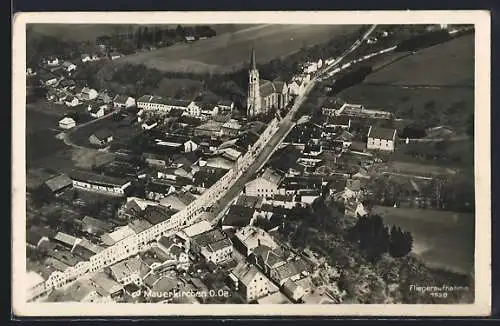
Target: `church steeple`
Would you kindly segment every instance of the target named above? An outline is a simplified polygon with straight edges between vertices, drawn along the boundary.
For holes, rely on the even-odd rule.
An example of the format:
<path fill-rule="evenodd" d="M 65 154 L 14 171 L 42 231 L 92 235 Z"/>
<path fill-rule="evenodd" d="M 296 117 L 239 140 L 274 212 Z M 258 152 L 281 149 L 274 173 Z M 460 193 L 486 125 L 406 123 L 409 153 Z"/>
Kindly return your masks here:
<path fill-rule="evenodd" d="M 247 116 L 252 117 L 261 113 L 261 98 L 260 94 L 259 73 L 256 66 L 255 54 L 255 50 L 252 48 L 251 52 L 249 72 L 249 80 L 247 98 Z"/>
<path fill-rule="evenodd" d="M 252 48 L 250 62 L 250 70 L 254 70 L 258 69 L 256 67 L 255 52 L 254 48 Z"/>

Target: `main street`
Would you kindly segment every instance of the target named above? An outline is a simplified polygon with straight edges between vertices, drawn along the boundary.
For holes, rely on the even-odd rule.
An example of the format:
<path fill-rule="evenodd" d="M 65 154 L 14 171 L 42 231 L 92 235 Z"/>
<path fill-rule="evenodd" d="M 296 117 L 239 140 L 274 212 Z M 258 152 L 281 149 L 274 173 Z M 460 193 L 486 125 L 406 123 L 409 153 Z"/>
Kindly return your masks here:
<path fill-rule="evenodd" d="M 294 126 L 292 120 L 297 111 L 306 100 L 310 92 L 315 86 L 322 75 L 338 65 L 346 56 L 356 50 L 369 36 L 375 29 L 376 25 L 373 25 L 360 39 L 354 42 L 352 46 L 348 49 L 329 66 L 325 68 L 314 77 L 307 85 L 303 93 L 297 96 L 293 105 L 290 109 L 285 117 L 281 119 L 279 128 L 269 140 L 262 150 L 255 158 L 251 165 L 244 171 L 238 179 L 212 207 L 210 211 L 209 217 L 213 224 L 217 223 L 223 215 L 226 209 L 244 188 L 245 184 L 250 181 L 268 160 Z"/>

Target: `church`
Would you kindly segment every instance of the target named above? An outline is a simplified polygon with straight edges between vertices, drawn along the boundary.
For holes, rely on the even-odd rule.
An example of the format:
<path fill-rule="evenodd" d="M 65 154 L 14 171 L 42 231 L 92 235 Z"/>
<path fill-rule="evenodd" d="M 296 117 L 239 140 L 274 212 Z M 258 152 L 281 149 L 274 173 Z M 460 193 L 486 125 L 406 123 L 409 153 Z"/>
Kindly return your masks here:
<path fill-rule="evenodd" d="M 265 80 L 259 78 L 259 72 L 256 66 L 255 53 L 254 49 L 252 49 L 250 61 L 249 74 L 249 79 L 247 99 L 247 117 L 254 117 L 261 114 L 266 114 L 273 108 L 280 109 L 286 107 L 289 99 L 288 96 L 288 87 L 286 82 L 277 80 L 273 81 Z"/>

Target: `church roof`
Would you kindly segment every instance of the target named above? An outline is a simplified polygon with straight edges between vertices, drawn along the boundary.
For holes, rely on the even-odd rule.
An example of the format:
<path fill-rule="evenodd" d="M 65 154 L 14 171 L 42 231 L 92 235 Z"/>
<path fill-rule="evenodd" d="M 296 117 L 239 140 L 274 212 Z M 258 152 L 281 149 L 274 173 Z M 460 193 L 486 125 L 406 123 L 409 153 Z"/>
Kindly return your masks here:
<path fill-rule="evenodd" d="M 283 93 L 283 89 L 284 89 L 286 84 L 284 83 L 286 82 L 280 81 L 274 81 L 273 83 L 275 88 L 278 93 Z"/>
<path fill-rule="evenodd" d="M 260 96 L 262 97 L 266 97 L 272 94 L 277 92 L 276 88 L 273 82 L 267 80 L 261 79 L 259 82 L 260 86 L 259 88 Z"/>

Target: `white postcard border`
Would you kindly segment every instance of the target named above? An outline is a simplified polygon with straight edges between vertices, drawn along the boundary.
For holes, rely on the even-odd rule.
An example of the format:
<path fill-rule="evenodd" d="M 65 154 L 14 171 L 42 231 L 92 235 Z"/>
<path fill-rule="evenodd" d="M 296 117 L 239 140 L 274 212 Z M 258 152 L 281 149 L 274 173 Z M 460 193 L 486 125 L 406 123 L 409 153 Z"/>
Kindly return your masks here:
<path fill-rule="evenodd" d="M 192 316 L 198 315 L 243 316 L 257 315 L 266 316 L 345 316 L 460 316 L 489 315 L 491 310 L 491 239 L 490 102 L 490 17 L 489 11 L 469 10 L 454 11 L 369 11 L 253 12 L 65 12 L 19 13 L 14 16 L 13 43 L 12 173 L 12 253 L 12 290 L 13 313 L 18 316 Z M 191 24 L 195 23 L 240 24 L 291 24 L 416 24 L 429 23 L 475 24 L 475 178 L 476 214 L 475 273 L 475 304 L 419 305 L 398 304 L 382 305 L 343 304 L 339 305 L 220 305 L 119 304 L 47 303 L 26 303 L 24 295 L 24 279 L 26 272 L 25 242 L 26 208 L 25 120 L 26 116 L 25 108 L 26 90 L 25 83 L 26 61 L 26 23 L 84 23 L 103 24 L 107 23 L 180 24 Z"/>

